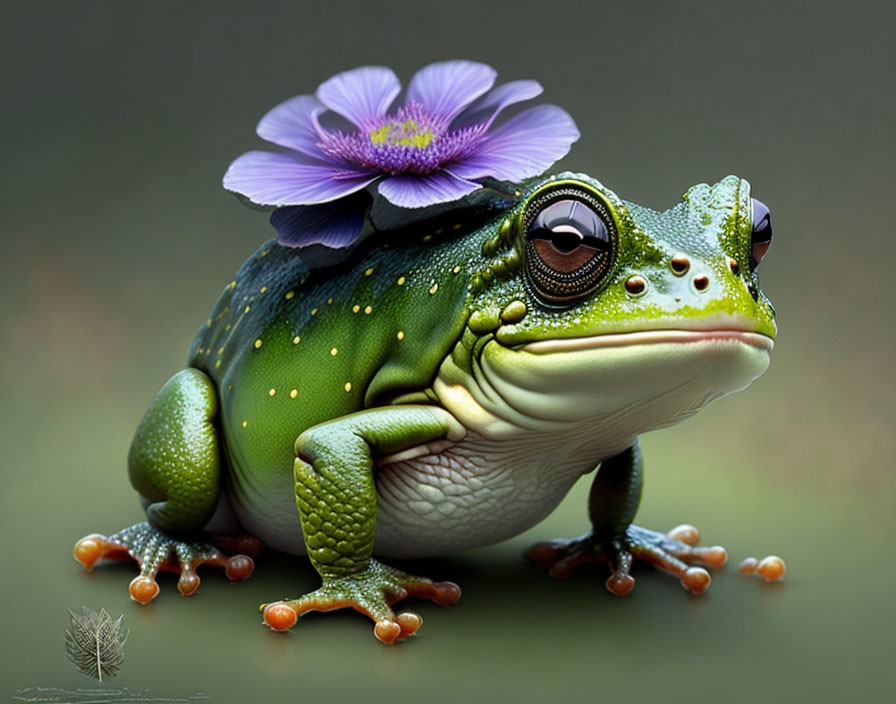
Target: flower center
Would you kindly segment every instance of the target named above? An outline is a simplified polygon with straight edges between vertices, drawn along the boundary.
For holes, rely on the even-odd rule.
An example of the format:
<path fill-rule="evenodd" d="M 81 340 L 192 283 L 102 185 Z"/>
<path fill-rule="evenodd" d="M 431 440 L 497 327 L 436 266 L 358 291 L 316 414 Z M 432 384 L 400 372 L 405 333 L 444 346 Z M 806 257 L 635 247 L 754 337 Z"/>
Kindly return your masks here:
<path fill-rule="evenodd" d="M 450 130 L 444 119 L 432 115 L 419 103 L 413 102 L 398 109 L 395 114 L 385 116 L 365 130 L 351 133 L 335 132 L 327 133 L 319 145 L 323 152 L 346 162 L 355 168 L 392 175 L 408 173 L 425 174 L 435 172 L 445 164 L 465 157 L 471 153 L 484 133 L 484 125 L 477 124 L 457 130 Z"/>
<path fill-rule="evenodd" d="M 369 133 L 371 143 L 376 146 L 383 145 L 403 146 L 419 149 L 424 149 L 429 146 L 434 137 L 432 129 L 420 127 L 415 120 L 410 119 L 402 123 L 390 122 Z"/>

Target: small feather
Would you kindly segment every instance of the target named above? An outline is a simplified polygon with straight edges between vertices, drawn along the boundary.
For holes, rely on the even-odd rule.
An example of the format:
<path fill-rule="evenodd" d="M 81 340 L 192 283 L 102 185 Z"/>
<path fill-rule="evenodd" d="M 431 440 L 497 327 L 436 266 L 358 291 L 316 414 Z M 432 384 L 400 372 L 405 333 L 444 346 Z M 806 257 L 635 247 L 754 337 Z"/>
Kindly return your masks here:
<path fill-rule="evenodd" d="M 83 605 L 80 615 L 69 610 L 71 627 L 65 634 L 65 644 L 68 657 L 83 674 L 102 680 L 104 676 L 110 677 L 116 675 L 123 661 L 124 655 L 124 645 L 130 632 L 123 632 L 122 626 L 123 616 L 114 621 L 104 609 L 97 613 Z"/>

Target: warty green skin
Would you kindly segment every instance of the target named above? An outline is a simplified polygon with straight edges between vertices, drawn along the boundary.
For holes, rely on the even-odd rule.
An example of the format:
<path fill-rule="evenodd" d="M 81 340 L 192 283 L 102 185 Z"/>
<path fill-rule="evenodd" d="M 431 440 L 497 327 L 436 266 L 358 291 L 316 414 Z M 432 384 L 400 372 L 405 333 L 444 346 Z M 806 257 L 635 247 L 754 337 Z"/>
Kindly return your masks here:
<path fill-rule="evenodd" d="M 272 503 L 271 493 L 294 492 L 306 551 L 326 583 L 368 573 L 376 546 L 378 459 L 425 446 L 434 454 L 466 437 L 499 438 L 498 425 L 478 424 L 476 413 L 458 418 L 438 389 L 472 389 L 484 349 L 491 350 L 492 363 L 515 365 L 529 342 L 571 340 L 638 331 L 733 327 L 775 337 L 774 311 L 748 267 L 752 213 L 749 184 L 733 175 L 713 186 L 694 186 L 675 207 L 662 213 L 623 201 L 589 176 L 567 173 L 520 187 L 523 195 L 515 207 L 479 226 L 445 220 L 407 232 L 379 236 L 339 267 L 308 269 L 296 251 L 269 241 L 250 257 L 224 291 L 191 347 L 187 370 L 172 378 L 141 424 L 132 448 L 131 478 L 148 508 L 149 521 L 165 532 L 199 533 L 210 524 L 209 492 L 199 501 L 187 502 L 197 471 L 172 472 L 169 456 L 207 457 L 204 489 L 220 477 L 232 504 L 243 523 L 279 548 L 298 552 L 278 528 L 265 536 L 265 524 L 295 525 L 295 514 L 284 516 L 283 502 Z M 524 271 L 523 213 L 533 193 L 565 184 L 592 192 L 609 207 L 618 235 L 618 249 L 611 271 L 599 288 L 584 300 L 563 310 L 546 307 L 533 294 Z M 616 451 L 620 489 L 592 491 L 592 520 L 597 534 L 623 538 L 640 498 L 640 458 L 634 433 Z M 694 289 L 694 270 L 682 277 L 669 269 L 672 256 L 684 252 L 713 283 L 705 292 Z M 626 280 L 636 274 L 647 281 L 646 291 L 634 295 L 626 289 Z M 467 541 L 471 546 L 495 540 L 489 533 Z M 593 466 L 612 456 L 593 456 Z"/>

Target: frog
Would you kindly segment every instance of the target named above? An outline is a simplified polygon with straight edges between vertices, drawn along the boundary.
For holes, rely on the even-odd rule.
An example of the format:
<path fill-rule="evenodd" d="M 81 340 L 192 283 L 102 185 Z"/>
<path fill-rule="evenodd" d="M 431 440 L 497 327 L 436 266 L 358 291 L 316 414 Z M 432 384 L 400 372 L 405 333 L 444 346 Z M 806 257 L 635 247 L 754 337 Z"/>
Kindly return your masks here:
<path fill-rule="evenodd" d="M 689 594 L 701 595 L 728 558 L 723 546 L 698 546 L 699 531 L 686 523 L 663 533 L 634 524 L 644 482 L 640 435 L 682 421 L 722 396 L 746 388 L 767 369 L 777 330 L 773 305 L 759 287 L 757 268 L 772 240 L 770 212 L 737 175 L 691 187 L 676 205 L 662 212 L 624 200 L 588 174 L 567 171 L 516 185 L 508 202 L 484 212 L 449 207 L 404 227 L 395 226 L 375 232 L 333 265 L 310 263 L 300 250 L 271 241 L 262 245 L 229 281 L 192 343 L 186 367 L 165 383 L 137 427 L 128 458 L 129 479 L 140 496 L 147 520 L 108 536 L 96 532 L 78 541 L 74 555 L 88 570 L 102 558 L 134 560 L 141 571 L 128 587 L 132 599 L 145 604 L 159 594 L 158 571 L 178 572 L 178 590 L 189 596 L 199 587 L 198 565 L 220 566 L 234 582 L 250 576 L 259 546 L 307 558 L 321 578 L 321 587 L 306 594 L 261 605 L 265 623 L 275 631 L 290 630 L 305 612 L 352 608 L 373 620 L 375 637 L 388 645 L 417 633 L 423 618 L 412 610 L 397 614 L 393 606 L 410 595 L 448 607 L 460 600 L 460 586 L 399 570 L 388 561 L 444 556 L 504 541 L 540 523 L 584 475 L 594 472 L 588 503 L 589 530 L 580 536 L 537 543 L 525 555 L 556 578 L 566 578 L 583 563 L 607 563 L 606 589 L 622 597 L 634 588 L 633 563 L 647 562 L 676 577 Z"/>

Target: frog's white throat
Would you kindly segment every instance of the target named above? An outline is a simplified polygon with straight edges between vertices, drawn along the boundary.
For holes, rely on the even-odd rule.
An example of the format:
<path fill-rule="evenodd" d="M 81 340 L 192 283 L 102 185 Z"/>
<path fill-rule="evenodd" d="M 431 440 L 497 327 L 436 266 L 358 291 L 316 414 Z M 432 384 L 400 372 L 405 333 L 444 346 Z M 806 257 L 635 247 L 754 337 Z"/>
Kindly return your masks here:
<path fill-rule="evenodd" d="M 583 439 L 592 434 L 595 454 L 608 456 L 624 449 L 640 434 L 681 421 L 720 396 L 745 388 L 767 369 L 772 340 L 764 335 L 742 331 L 713 331 L 666 330 L 536 342 L 513 349 L 492 341 L 483 346 L 479 355 L 471 360 L 472 375 L 456 367 L 450 355 L 443 364 L 434 388 L 442 403 L 463 425 L 493 440 L 518 438 L 523 434 L 540 434 Z"/>

